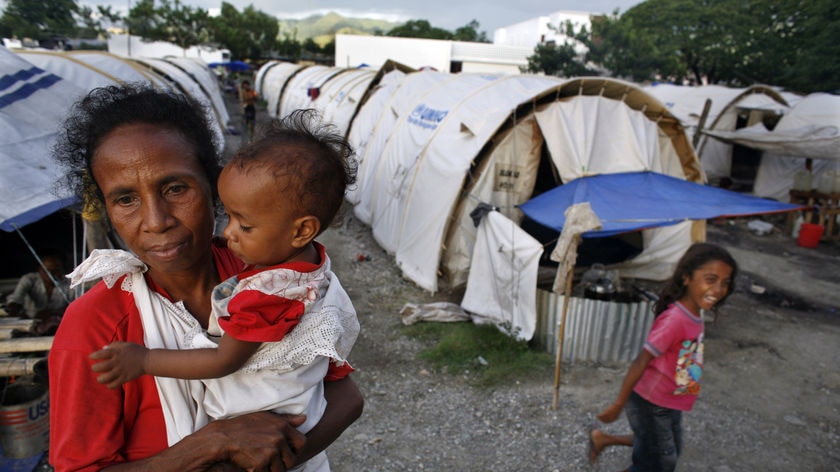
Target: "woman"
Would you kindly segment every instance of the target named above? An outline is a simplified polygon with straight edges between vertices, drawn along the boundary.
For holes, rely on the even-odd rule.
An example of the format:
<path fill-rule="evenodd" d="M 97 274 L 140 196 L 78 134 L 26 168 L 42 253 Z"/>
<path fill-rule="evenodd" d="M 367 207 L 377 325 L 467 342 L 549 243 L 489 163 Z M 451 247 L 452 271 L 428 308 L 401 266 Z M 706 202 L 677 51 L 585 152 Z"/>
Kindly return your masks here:
<path fill-rule="evenodd" d="M 146 313 L 195 329 L 206 329 L 210 313 L 210 296 L 214 286 L 241 270 L 243 264 L 213 238 L 215 187 L 219 166 L 215 144 L 204 111 L 188 98 L 139 86 L 98 88 L 77 104 L 55 149 L 56 158 L 68 168 L 68 181 L 82 199 L 100 199 L 114 229 L 128 248 L 145 264 L 146 273 L 107 277 L 69 307 L 57 333 L 49 357 L 51 412 L 50 463 L 58 470 L 98 470 L 104 468 L 163 470 L 208 470 L 225 463 L 251 470 L 281 470 L 303 461 L 324 449 L 361 414 L 363 399 L 350 377 L 327 374 L 325 391 L 328 407 L 321 421 L 304 438 L 294 428 L 304 419 L 261 412 L 205 425 L 202 416 L 194 411 L 183 411 L 202 393 L 185 381 L 168 384 L 146 375 L 113 391 L 97 383 L 88 355 L 110 342 L 120 340 L 150 345 L 170 336 L 169 326 L 144 324 Z M 185 427 L 184 415 L 195 423 Z"/>

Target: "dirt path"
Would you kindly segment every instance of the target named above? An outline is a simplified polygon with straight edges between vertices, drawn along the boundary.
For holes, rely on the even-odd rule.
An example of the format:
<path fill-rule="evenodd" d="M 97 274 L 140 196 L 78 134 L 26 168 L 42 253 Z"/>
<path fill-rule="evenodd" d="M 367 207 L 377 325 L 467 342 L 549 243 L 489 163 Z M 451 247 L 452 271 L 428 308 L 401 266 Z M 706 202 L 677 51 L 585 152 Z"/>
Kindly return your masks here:
<path fill-rule="evenodd" d="M 334 268 L 356 304 L 363 330 L 351 357 L 358 371 L 355 377 L 366 397 L 366 413 L 328 451 L 335 471 L 468 470 L 572 471 L 577 470 L 621 470 L 628 465 L 629 449 L 607 450 L 593 469 L 585 459 L 587 427 L 597 411 L 612 400 L 627 366 L 580 364 L 564 367 L 559 410 L 552 410 L 553 372 L 548 371 L 534 379 L 490 390 L 472 389 L 461 376 L 434 372 L 414 357 L 423 345 L 400 335 L 399 311 L 404 303 L 422 303 L 438 300 L 459 301 L 459 293 L 441 293 L 433 297 L 402 278 L 392 259 L 377 246 L 368 229 L 346 209 L 341 227 L 329 230 L 322 238 L 332 256 Z M 818 292 L 819 287 L 837 287 L 835 283 L 817 284 L 803 293 L 791 292 L 804 287 L 797 282 L 775 286 L 768 283 L 804 273 L 838 275 L 827 268 L 840 263 L 836 244 L 815 251 L 798 248 L 785 234 L 758 241 L 740 225 L 709 229 L 709 239 L 731 248 L 745 269 L 738 281 L 740 286 L 715 323 L 708 324 L 703 393 L 694 410 L 685 416 L 686 445 L 680 470 L 748 471 L 757 470 L 830 471 L 840 466 L 840 373 L 833 362 L 839 356 L 840 323 L 830 306 L 810 302 L 829 300 L 831 293 Z M 759 297 L 748 290 L 755 281 L 765 284 L 766 293 Z M 624 418 L 606 427 L 613 432 L 627 432 Z M 796 271 L 773 267 L 780 258 L 792 264 Z M 371 261 L 358 261 L 358 254 L 370 255 Z"/>

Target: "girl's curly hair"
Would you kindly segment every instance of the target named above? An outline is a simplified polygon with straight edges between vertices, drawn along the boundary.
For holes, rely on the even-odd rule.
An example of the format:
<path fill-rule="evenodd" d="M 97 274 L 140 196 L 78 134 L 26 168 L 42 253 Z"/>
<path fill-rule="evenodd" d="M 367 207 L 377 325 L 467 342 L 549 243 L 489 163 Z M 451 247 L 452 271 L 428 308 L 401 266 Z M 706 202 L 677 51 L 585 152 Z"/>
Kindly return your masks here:
<path fill-rule="evenodd" d="M 654 305 L 653 312 L 657 316 L 666 310 L 669 305 L 681 299 L 686 292 L 685 278 L 691 278 L 692 273 L 700 267 L 711 261 L 720 261 L 733 268 L 727 293 L 712 309 L 716 310 L 735 290 L 735 281 L 738 271 L 738 265 L 734 258 L 722 247 L 709 243 L 695 243 L 686 251 L 677 264 L 674 273 L 659 293 L 659 298 Z"/>
<path fill-rule="evenodd" d="M 170 91 L 163 91 L 144 83 L 133 83 L 120 86 L 107 86 L 94 89 L 74 104 L 61 128 L 52 152 L 54 160 L 65 169 L 64 180 L 59 182 L 88 205 L 102 205 L 101 189 L 92 177 L 91 164 L 92 158 L 105 136 L 120 126 L 141 123 L 147 123 L 175 130 L 192 145 L 209 182 L 215 200 L 216 196 L 216 182 L 220 169 L 220 158 L 215 134 L 211 131 L 211 127 L 205 107 L 186 95 Z"/>

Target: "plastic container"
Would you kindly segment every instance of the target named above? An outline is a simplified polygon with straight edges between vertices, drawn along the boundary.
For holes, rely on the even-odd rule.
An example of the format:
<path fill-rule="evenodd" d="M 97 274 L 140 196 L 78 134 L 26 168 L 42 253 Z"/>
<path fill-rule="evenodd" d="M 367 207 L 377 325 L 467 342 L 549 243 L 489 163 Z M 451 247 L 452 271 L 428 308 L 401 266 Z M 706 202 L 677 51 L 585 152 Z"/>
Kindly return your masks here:
<path fill-rule="evenodd" d="M 806 170 L 800 170 L 794 174 L 794 179 L 793 190 L 800 191 L 811 191 L 813 188 L 812 179 L 812 175 L 810 171 Z"/>
<path fill-rule="evenodd" d="M 840 192 L 840 189 L 834 189 L 836 173 L 832 170 L 827 170 L 820 174 L 817 184 L 817 192 L 825 194 L 830 194 Z"/>
<path fill-rule="evenodd" d="M 797 244 L 802 247 L 811 248 L 816 248 L 824 231 L 824 227 L 820 225 L 808 223 L 801 223 Z"/>

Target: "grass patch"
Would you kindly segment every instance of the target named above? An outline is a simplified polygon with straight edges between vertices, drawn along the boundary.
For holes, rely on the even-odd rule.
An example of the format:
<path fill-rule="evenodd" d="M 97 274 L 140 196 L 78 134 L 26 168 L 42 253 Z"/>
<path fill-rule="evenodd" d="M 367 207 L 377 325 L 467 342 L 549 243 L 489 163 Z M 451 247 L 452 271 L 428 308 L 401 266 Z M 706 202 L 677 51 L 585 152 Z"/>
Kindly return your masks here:
<path fill-rule="evenodd" d="M 454 323 L 419 323 L 403 328 L 406 335 L 432 343 L 419 354 L 420 359 L 430 362 L 435 369 L 452 374 L 466 374 L 472 383 L 479 386 L 488 387 L 530 377 L 536 374 L 543 374 L 553 366 L 554 358 L 546 352 L 529 347 L 527 342 L 515 340 L 501 332 L 494 325 L 480 325 L 464 322 Z"/>

